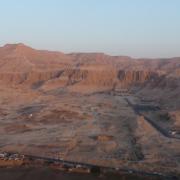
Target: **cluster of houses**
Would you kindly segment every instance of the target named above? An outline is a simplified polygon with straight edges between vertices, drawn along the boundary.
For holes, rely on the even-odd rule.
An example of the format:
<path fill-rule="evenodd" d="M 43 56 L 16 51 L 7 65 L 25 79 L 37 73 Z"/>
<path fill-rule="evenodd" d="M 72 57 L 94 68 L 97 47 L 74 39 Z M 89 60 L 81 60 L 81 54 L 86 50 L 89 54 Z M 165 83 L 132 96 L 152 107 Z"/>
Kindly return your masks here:
<path fill-rule="evenodd" d="M 15 160 L 15 161 L 19 160 L 23 160 L 25 157 L 26 156 L 15 153 L 1 152 L 0 155 L 0 159 L 3 160 Z"/>
<path fill-rule="evenodd" d="M 36 165 L 40 163 L 48 165 L 50 167 L 65 171 L 69 172 L 80 173 L 88 173 L 99 174 L 103 172 L 109 171 L 112 172 L 116 171 L 116 172 L 121 170 L 121 172 L 130 174 L 135 173 L 137 174 L 138 172 L 131 169 L 125 169 L 113 168 L 101 167 L 99 166 L 82 163 L 67 161 L 62 160 L 64 159 L 54 159 L 45 157 L 41 157 L 29 155 L 23 155 L 16 153 L 0 152 L 0 160 L 7 161 L 22 161 L 26 163 L 26 162 L 30 162 L 31 165 L 36 164 Z M 156 175 L 161 176 L 161 174 L 156 172 L 150 174 L 145 172 L 143 174 L 146 175 Z M 140 172 L 138 173 L 142 175 L 142 173 L 143 172 Z"/>
<path fill-rule="evenodd" d="M 45 157 L 41 157 L 29 155 L 22 155 L 17 153 L 1 152 L 0 153 L 0 160 L 7 161 L 23 161 L 26 165 L 26 161 L 27 162 L 31 164 L 47 165 L 54 168 L 70 172 L 87 173 L 100 173 L 100 167 L 86 164 L 79 163 L 67 161 L 65 161 L 62 159 L 54 159 Z"/>

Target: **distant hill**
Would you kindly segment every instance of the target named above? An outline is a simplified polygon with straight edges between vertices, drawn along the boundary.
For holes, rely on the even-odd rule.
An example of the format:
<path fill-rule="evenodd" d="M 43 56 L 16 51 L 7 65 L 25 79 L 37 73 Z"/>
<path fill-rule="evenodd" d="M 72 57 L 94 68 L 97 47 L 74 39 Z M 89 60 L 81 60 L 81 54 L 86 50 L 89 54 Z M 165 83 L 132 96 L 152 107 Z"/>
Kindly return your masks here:
<path fill-rule="evenodd" d="M 160 59 L 136 59 L 126 56 L 111 56 L 101 53 L 77 53 L 65 54 L 61 52 L 57 52 L 41 50 L 36 50 L 21 43 L 19 44 L 8 44 L 0 48 L 0 84 L 26 86 L 30 88 L 39 89 L 47 91 L 59 88 L 66 88 L 67 91 L 72 91 L 84 93 L 96 92 L 100 91 L 126 89 L 140 93 L 151 95 L 151 91 L 156 89 L 158 98 L 162 99 L 163 96 L 168 93 L 172 97 L 180 96 L 180 58 Z"/>

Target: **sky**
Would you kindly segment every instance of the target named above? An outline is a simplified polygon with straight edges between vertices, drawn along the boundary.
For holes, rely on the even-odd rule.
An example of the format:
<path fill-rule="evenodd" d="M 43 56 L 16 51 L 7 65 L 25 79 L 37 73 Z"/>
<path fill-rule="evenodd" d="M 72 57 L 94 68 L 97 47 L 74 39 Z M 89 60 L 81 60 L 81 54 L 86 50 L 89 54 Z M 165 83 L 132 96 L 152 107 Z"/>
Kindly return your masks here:
<path fill-rule="evenodd" d="M 180 0 L 0 0 L 0 47 L 7 43 L 23 43 L 38 49 L 44 49 L 60 51 L 67 53 L 72 52 L 103 52 L 112 55 L 126 55 L 134 57 L 149 57 L 153 58 L 160 57 L 175 57 L 180 56 Z"/>

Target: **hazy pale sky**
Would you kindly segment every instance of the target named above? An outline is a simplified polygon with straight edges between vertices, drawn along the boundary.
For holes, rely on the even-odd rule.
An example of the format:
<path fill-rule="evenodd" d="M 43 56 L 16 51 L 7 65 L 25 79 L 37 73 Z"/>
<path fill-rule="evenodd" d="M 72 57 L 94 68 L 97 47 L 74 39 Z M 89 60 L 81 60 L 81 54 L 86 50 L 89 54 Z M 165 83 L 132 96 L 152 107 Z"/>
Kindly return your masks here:
<path fill-rule="evenodd" d="M 127 55 L 135 57 L 171 57 L 180 56 L 180 0 L 0 0 L 0 46 L 1 46 L 7 43 L 15 43 L 22 42 L 35 48 L 42 49 L 57 50 L 67 52 L 103 52 L 114 55 Z"/>

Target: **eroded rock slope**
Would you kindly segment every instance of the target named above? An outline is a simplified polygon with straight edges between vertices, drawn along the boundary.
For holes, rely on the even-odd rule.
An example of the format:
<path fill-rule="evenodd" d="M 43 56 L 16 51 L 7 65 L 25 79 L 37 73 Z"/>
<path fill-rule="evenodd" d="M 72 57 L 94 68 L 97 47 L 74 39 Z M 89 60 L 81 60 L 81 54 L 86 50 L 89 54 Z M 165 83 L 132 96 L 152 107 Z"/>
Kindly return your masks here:
<path fill-rule="evenodd" d="M 153 91 L 156 91 L 159 99 L 162 100 L 167 93 L 171 98 L 175 97 L 180 96 L 180 58 L 164 59 L 134 59 L 124 56 L 111 56 L 100 53 L 80 53 L 66 54 L 59 52 L 55 52 L 36 50 L 23 44 L 8 44 L 0 48 L 0 83 L 7 85 L 21 85 L 36 89 L 41 89 L 45 91 L 61 88 L 65 88 L 70 91 L 74 91 L 83 93 L 96 92 L 106 90 L 118 90 L 125 89 L 133 91 L 139 94 L 151 96 Z M 180 102 L 175 103 L 179 106 Z"/>

